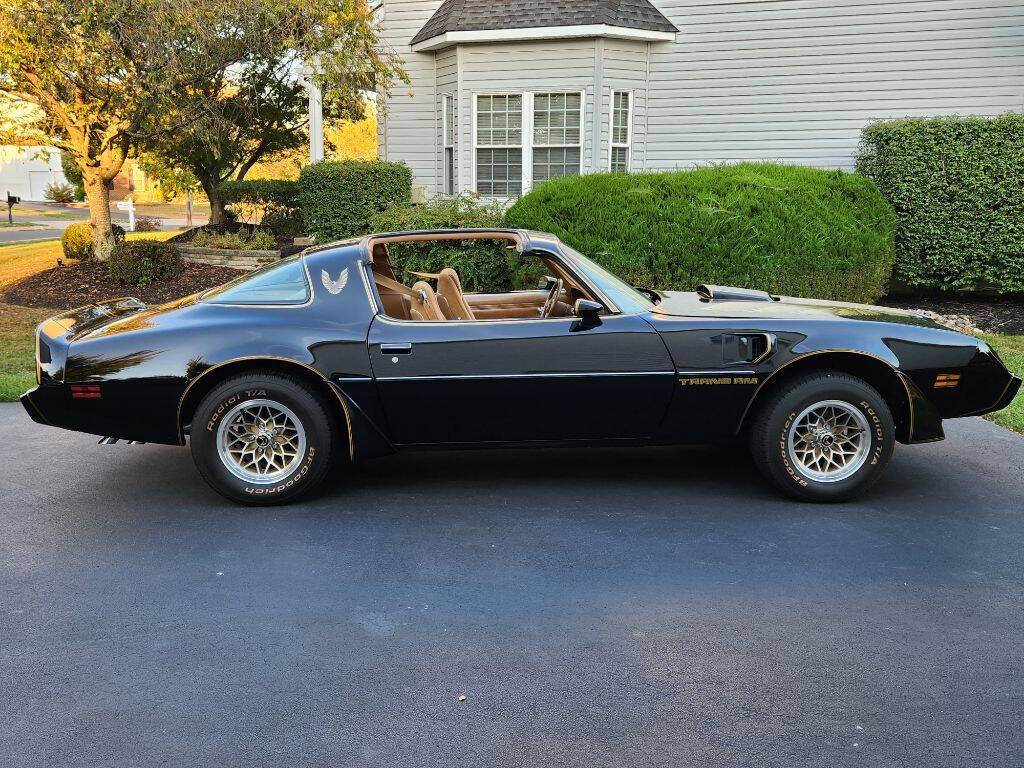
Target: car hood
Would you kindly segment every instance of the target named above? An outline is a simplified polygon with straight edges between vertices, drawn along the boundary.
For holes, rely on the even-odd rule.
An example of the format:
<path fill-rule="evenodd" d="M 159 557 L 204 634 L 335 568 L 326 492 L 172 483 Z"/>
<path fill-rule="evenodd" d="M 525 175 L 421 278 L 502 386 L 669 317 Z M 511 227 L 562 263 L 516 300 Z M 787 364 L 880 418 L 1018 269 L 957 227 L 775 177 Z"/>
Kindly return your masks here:
<path fill-rule="evenodd" d="M 943 327 L 930 319 L 914 311 L 852 303 L 824 301 L 774 295 L 770 300 L 746 299 L 706 299 L 696 292 L 659 291 L 662 300 L 652 309 L 653 314 L 675 317 L 739 318 L 820 320 L 839 319 L 892 323 L 937 328 Z"/>

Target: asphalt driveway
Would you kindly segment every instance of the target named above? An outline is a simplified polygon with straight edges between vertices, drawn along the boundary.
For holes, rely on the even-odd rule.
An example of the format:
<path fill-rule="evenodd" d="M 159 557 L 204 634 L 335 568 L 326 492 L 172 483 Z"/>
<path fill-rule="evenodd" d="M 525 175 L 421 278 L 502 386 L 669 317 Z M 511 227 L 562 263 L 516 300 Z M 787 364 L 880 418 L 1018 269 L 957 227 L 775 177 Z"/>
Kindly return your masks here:
<path fill-rule="evenodd" d="M 13 404 L 0 411 L 0 764 L 18 766 L 735 766 L 1020 766 L 1024 752 L 1024 439 L 978 419 L 949 423 L 947 442 L 898 449 L 886 477 L 863 503 L 819 507 L 783 501 L 757 480 L 742 452 L 667 449 L 409 454 L 365 464 L 299 507 L 250 510 L 226 504 L 203 485 L 184 448 L 97 444 L 95 439 L 35 425 Z"/>

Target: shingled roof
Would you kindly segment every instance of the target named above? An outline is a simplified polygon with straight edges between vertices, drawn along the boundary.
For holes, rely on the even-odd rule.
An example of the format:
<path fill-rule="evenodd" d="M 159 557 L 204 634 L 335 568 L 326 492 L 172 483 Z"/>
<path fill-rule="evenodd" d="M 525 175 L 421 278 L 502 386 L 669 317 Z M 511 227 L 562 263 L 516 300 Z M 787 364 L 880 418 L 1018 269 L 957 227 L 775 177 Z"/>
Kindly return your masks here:
<path fill-rule="evenodd" d="M 569 26 L 598 25 L 662 32 L 678 32 L 677 28 L 647 0 L 446 0 L 413 38 L 411 45 L 451 32 Z"/>

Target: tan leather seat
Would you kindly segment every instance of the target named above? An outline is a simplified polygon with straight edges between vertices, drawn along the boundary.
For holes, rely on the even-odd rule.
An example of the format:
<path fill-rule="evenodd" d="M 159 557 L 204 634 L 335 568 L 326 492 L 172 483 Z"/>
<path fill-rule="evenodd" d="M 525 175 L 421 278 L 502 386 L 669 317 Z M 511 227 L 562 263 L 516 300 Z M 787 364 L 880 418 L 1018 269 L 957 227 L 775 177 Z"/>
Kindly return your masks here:
<path fill-rule="evenodd" d="M 464 296 L 458 274 L 453 268 L 444 268 L 437 276 L 437 299 L 444 317 L 449 320 L 474 320 L 475 316 Z"/>
<path fill-rule="evenodd" d="M 396 281 L 396 275 L 390 261 L 388 246 L 384 243 L 374 243 L 371 255 L 371 269 L 375 273 Z"/>
<path fill-rule="evenodd" d="M 421 280 L 416 282 L 411 288 L 415 295 L 410 302 L 409 314 L 412 320 L 429 321 L 437 321 L 445 319 L 440 307 L 434 289 L 426 282 Z"/>

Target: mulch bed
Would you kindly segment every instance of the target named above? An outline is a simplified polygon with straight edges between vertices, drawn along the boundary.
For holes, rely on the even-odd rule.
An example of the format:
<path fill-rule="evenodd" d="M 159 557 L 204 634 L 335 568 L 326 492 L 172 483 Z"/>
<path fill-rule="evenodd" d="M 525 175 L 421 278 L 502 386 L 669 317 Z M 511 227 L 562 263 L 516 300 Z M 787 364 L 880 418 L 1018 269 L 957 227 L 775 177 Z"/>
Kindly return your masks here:
<path fill-rule="evenodd" d="M 225 224 L 216 227 L 209 225 L 191 228 L 169 238 L 167 242 L 183 245 L 189 244 L 199 231 L 207 231 L 216 233 L 245 231 L 252 232 L 256 227 L 250 224 L 234 222 L 225 222 Z M 276 249 L 280 251 L 283 258 L 302 251 L 306 246 L 295 246 L 293 237 L 276 236 Z"/>
<path fill-rule="evenodd" d="M 169 301 L 220 285 L 244 273 L 235 269 L 184 262 L 182 273 L 175 279 L 154 283 L 144 288 L 120 285 L 111 278 L 104 263 L 81 262 L 71 265 L 63 265 L 35 274 L 13 285 L 3 294 L 2 302 L 24 306 L 56 308 L 72 308 L 123 296 L 134 296 L 149 304 L 157 304 Z"/>
<path fill-rule="evenodd" d="M 924 296 L 920 297 L 906 296 L 890 296 L 881 299 L 878 303 L 884 306 L 905 309 L 924 309 L 944 315 L 960 315 L 968 317 L 975 327 L 984 331 L 1005 334 L 1024 334 L 1024 297 L 1018 296 L 1006 298 L 975 296 Z"/>

